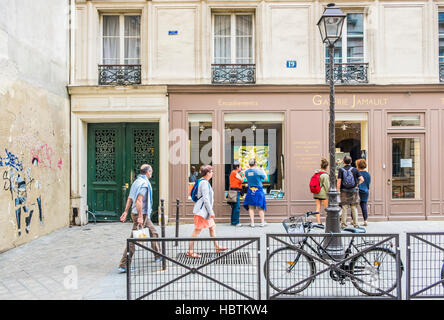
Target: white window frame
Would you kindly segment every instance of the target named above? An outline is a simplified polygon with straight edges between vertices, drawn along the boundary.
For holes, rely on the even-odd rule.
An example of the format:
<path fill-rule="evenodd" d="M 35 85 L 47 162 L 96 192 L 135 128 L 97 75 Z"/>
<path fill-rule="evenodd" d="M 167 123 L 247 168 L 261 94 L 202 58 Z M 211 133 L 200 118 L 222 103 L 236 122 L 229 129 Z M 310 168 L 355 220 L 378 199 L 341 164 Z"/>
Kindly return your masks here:
<path fill-rule="evenodd" d="M 103 30 L 103 16 L 119 16 L 119 39 L 120 39 L 119 63 L 117 64 L 124 65 L 124 61 L 129 59 L 136 60 L 133 58 L 125 58 L 124 54 L 125 52 L 125 38 L 140 38 L 140 52 L 138 60 L 141 65 L 142 57 L 142 50 L 143 46 L 142 41 L 142 14 L 138 13 L 101 13 L 100 16 L 100 22 L 99 20 L 100 28 L 100 63 L 104 65 L 103 54 L 103 45 L 104 41 Z M 140 25 L 139 36 L 125 36 L 125 16 L 140 16 Z"/>
<path fill-rule="evenodd" d="M 366 42 L 367 36 L 366 25 L 367 21 L 366 16 L 367 16 L 364 10 L 354 10 L 352 11 L 347 11 L 343 13 L 346 14 L 362 14 L 363 16 L 363 61 L 357 63 L 365 63 L 368 61 L 367 58 L 367 40 Z M 342 52 L 341 63 L 354 63 L 352 62 L 354 61 L 348 62 L 347 47 L 348 42 L 347 29 L 347 17 L 344 22 L 342 30 L 341 43 L 341 48 Z M 326 51 L 325 60 L 326 64 L 328 60 L 329 59 L 327 53 L 328 53 L 327 48 L 325 45 L 325 53 Z M 339 63 L 337 62 L 335 61 L 335 63 Z"/>
<path fill-rule="evenodd" d="M 252 55 L 251 59 L 252 61 L 248 64 L 255 64 L 256 59 L 255 58 L 255 17 L 254 13 L 250 12 L 244 12 L 240 11 L 234 12 L 227 12 L 220 11 L 212 13 L 212 43 L 211 45 L 212 63 L 215 64 L 215 50 L 214 46 L 215 36 L 215 15 L 229 15 L 230 17 L 231 26 L 230 29 L 231 33 L 230 37 L 231 41 L 231 52 L 230 54 L 231 60 L 230 64 L 237 64 L 236 59 L 236 15 L 248 15 L 252 16 L 252 30 L 251 28 L 252 36 Z"/>

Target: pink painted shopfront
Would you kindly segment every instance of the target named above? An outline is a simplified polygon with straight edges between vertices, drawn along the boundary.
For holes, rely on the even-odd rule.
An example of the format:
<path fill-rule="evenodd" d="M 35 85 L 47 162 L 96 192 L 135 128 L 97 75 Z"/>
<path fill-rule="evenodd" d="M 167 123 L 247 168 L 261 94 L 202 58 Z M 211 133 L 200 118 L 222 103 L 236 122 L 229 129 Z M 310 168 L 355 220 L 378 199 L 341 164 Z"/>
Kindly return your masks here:
<path fill-rule="evenodd" d="M 256 86 L 248 87 L 208 86 L 169 86 L 169 104 L 170 130 L 177 130 L 177 137 L 170 140 L 170 166 L 169 197 L 170 207 L 174 208 L 176 199 L 181 201 L 181 220 L 191 222 L 193 203 L 189 197 L 189 191 L 198 175 L 199 167 L 204 164 L 213 164 L 215 173 L 212 183 L 215 194 L 215 210 L 218 222 L 228 222 L 231 210 L 225 199 L 233 160 L 239 160 L 244 168 L 248 159 L 254 156 L 264 167 L 270 177 L 264 184 L 268 209 L 266 215 L 267 221 L 280 221 L 285 217 L 314 209 L 312 197 L 308 186 L 311 175 L 318 168 L 321 157 L 328 157 L 328 88 L 324 86 Z M 409 220 L 444 219 L 444 185 L 442 180 L 444 125 L 444 95 L 438 86 L 411 87 L 403 86 L 357 86 L 352 88 L 339 86 L 336 90 L 336 141 L 337 167 L 342 165 L 340 161 L 346 155 L 350 155 L 354 161 L 360 158 L 366 158 L 372 179 L 369 202 L 369 220 Z M 241 208 L 241 222 L 248 220 L 247 211 Z"/>

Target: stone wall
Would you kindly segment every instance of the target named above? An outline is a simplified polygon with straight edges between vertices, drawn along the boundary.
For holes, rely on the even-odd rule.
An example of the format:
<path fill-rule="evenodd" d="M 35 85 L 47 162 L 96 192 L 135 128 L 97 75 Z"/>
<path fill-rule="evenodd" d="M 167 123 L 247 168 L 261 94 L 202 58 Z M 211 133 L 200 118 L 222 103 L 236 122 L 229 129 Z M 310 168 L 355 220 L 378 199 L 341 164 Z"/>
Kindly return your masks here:
<path fill-rule="evenodd" d="M 69 170 L 70 166 L 69 149 L 69 100 L 66 87 L 68 80 L 69 67 L 68 63 L 69 37 L 69 0 L 51 0 L 0 0 L 0 186 L 0 252 L 25 243 L 69 224 L 70 206 Z"/>

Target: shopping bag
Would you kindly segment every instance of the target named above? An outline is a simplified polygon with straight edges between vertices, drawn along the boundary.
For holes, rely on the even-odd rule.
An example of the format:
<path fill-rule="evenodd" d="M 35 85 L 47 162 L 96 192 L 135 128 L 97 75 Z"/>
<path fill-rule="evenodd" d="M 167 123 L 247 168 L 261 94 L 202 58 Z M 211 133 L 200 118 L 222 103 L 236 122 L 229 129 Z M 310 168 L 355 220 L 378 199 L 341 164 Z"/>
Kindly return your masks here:
<path fill-rule="evenodd" d="M 133 238 L 140 238 L 138 239 L 144 238 L 148 238 L 149 236 L 149 229 L 147 228 L 139 228 L 139 226 L 137 230 L 133 230 Z"/>
<path fill-rule="evenodd" d="M 227 198 L 226 199 L 228 203 L 237 203 L 237 201 L 238 191 L 233 190 L 229 190 L 227 196 Z"/>

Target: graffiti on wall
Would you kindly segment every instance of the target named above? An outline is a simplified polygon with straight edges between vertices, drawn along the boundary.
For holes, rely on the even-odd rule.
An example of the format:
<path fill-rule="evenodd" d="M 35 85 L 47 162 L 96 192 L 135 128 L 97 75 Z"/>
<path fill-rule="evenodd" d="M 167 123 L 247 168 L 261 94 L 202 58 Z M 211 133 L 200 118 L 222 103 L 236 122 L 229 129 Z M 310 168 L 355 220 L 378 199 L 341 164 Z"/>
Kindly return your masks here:
<path fill-rule="evenodd" d="M 54 156 L 54 152 L 52 148 L 46 144 L 45 144 L 33 149 L 32 147 L 31 152 L 31 159 L 37 159 L 38 163 L 41 168 L 46 168 L 53 169 L 55 161 Z M 57 163 L 57 167 L 60 171 L 62 166 L 62 161 L 60 157 Z"/>
<path fill-rule="evenodd" d="M 38 212 L 40 224 L 43 224 L 44 218 L 42 208 L 42 201 L 40 192 L 41 186 L 39 180 L 34 178 L 32 174 L 32 170 L 37 168 L 40 166 L 38 157 L 32 157 L 31 166 L 25 169 L 21 160 L 17 156 L 5 149 L 5 156 L 0 156 L 0 167 L 3 167 L 5 170 L 2 175 L 3 181 L 3 187 L 4 191 L 9 192 L 14 205 L 15 215 L 17 226 L 18 237 L 22 235 L 22 222 L 24 218 L 26 233 L 30 233 L 31 223 L 34 212 Z M 44 161 L 48 161 L 48 158 L 44 158 Z M 49 167 L 45 166 L 45 168 L 51 168 Z"/>

